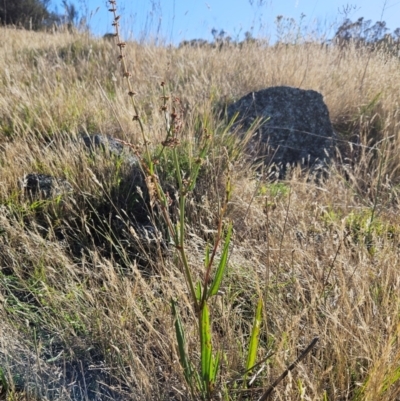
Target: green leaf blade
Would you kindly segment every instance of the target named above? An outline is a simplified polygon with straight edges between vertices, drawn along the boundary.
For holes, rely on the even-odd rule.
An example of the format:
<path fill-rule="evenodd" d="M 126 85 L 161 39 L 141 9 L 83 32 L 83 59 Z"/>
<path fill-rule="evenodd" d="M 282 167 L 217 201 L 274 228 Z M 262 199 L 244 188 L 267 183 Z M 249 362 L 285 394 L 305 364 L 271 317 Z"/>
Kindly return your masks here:
<path fill-rule="evenodd" d="M 229 251 L 230 242 L 232 233 L 232 223 L 230 223 L 228 227 L 228 231 L 225 240 L 224 248 L 221 257 L 214 279 L 208 293 L 208 298 L 212 296 L 217 294 L 221 284 L 227 266 Z"/>
<path fill-rule="evenodd" d="M 248 358 L 247 357 L 246 371 L 250 370 L 254 366 L 256 359 L 258 347 L 260 329 L 262 321 L 262 314 L 263 302 L 261 296 L 258 302 L 255 316 L 252 331 L 249 345 Z"/>
<path fill-rule="evenodd" d="M 210 380 L 211 360 L 212 353 L 211 334 L 211 329 L 210 325 L 209 312 L 206 302 L 201 312 L 200 324 L 201 350 L 201 365 L 202 377 L 205 383 L 208 384 Z"/>
<path fill-rule="evenodd" d="M 175 326 L 176 336 L 178 344 L 179 356 L 181 365 L 184 371 L 184 375 L 186 380 L 188 384 L 192 387 L 192 371 L 188 357 L 186 353 L 185 346 L 185 336 L 182 324 L 178 313 L 176 307 L 175 301 L 171 299 L 171 304 L 172 314 L 175 320 Z"/>

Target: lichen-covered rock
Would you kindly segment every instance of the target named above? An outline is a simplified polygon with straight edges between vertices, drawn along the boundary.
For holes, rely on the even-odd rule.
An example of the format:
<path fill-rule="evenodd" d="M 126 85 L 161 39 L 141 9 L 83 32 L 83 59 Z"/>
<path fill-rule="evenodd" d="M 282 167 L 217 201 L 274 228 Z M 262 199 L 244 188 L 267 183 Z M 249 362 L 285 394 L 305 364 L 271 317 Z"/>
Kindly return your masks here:
<path fill-rule="evenodd" d="M 123 245 L 125 254 L 129 256 L 131 260 L 135 259 L 140 264 L 146 264 L 161 253 L 165 254 L 168 245 L 163 238 L 162 233 L 151 221 L 149 215 L 151 214 L 150 199 L 144 175 L 138 158 L 130 147 L 125 145 L 109 135 L 97 134 L 88 135 L 84 134 L 81 138 L 86 147 L 93 153 L 97 153 L 103 157 L 115 156 L 121 159 L 125 167 L 120 172 L 121 176 L 117 186 L 111 190 L 110 195 L 112 203 L 108 202 L 97 208 L 94 219 L 101 218 L 92 224 L 99 233 L 102 229 L 101 221 L 107 221 L 106 230 L 113 232 L 118 244 Z M 100 235 L 99 242 L 104 235 Z"/>
<path fill-rule="evenodd" d="M 91 150 L 95 150 L 96 148 L 100 148 L 104 150 L 104 151 L 108 150 L 113 155 L 121 157 L 132 166 L 138 166 L 139 161 L 137 157 L 133 155 L 129 148 L 118 141 L 114 138 L 108 135 L 98 134 L 94 134 L 90 135 L 84 134 L 81 138 L 86 146 Z"/>
<path fill-rule="evenodd" d="M 250 142 L 248 150 L 251 156 L 259 160 L 261 159 L 267 164 L 274 163 L 277 167 L 280 176 L 284 175 L 288 165 L 301 165 L 305 167 L 318 167 L 325 166 L 333 158 L 336 138 L 329 117 L 329 112 L 321 94 L 312 90 L 305 90 L 284 86 L 278 86 L 250 93 L 228 107 L 228 116 L 230 120 L 237 114 L 234 127 L 240 128 L 240 132 L 246 132 L 256 120 L 260 120 L 260 124 L 256 134 Z"/>
<path fill-rule="evenodd" d="M 130 243 L 133 239 L 133 241 L 139 244 L 139 249 L 144 252 L 150 254 L 156 255 L 159 250 L 165 256 L 168 249 L 167 243 L 162 234 L 160 230 L 149 221 L 145 224 L 140 224 L 134 223 L 129 226 L 129 231 Z"/>
<path fill-rule="evenodd" d="M 41 197 L 45 199 L 49 199 L 63 194 L 72 192 L 73 190 L 72 186 L 66 180 L 59 178 L 54 177 L 50 175 L 42 174 L 31 173 L 25 175 L 22 180 L 22 186 L 25 190 L 28 195 L 32 197 Z"/>

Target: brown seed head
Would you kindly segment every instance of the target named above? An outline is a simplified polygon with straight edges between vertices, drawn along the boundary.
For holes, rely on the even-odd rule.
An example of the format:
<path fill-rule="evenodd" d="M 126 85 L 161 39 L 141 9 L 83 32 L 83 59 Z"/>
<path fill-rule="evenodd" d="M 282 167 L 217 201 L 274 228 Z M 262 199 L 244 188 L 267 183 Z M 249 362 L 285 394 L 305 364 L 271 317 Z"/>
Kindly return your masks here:
<path fill-rule="evenodd" d="M 165 147 L 174 148 L 180 144 L 180 142 L 177 138 L 171 137 L 162 142 L 160 143 Z"/>

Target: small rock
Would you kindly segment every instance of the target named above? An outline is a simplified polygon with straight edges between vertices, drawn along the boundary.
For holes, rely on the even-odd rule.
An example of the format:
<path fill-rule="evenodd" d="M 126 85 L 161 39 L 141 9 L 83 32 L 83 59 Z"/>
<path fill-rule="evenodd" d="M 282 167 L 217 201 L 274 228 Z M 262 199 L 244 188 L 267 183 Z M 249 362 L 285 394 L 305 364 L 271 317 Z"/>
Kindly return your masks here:
<path fill-rule="evenodd" d="M 85 134 L 81 136 L 85 145 L 92 151 L 96 148 L 100 148 L 104 150 L 104 151 L 108 150 L 112 154 L 119 157 L 123 157 L 129 164 L 138 166 L 139 162 L 138 158 L 132 154 L 127 146 L 125 146 L 114 138 L 108 135 L 96 134 L 89 135 Z"/>
<path fill-rule="evenodd" d="M 50 175 L 31 173 L 24 176 L 22 180 L 22 186 L 28 194 L 32 197 L 39 196 L 45 199 L 49 199 L 63 194 L 72 192 L 73 188 L 69 182 L 63 179 L 54 177 Z"/>
<path fill-rule="evenodd" d="M 133 237 L 139 242 L 149 251 L 155 252 L 159 246 L 162 251 L 166 251 L 168 248 L 167 244 L 163 237 L 161 232 L 152 224 L 149 222 L 146 224 L 138 224 L 130 226 L 130 232 Z"/>

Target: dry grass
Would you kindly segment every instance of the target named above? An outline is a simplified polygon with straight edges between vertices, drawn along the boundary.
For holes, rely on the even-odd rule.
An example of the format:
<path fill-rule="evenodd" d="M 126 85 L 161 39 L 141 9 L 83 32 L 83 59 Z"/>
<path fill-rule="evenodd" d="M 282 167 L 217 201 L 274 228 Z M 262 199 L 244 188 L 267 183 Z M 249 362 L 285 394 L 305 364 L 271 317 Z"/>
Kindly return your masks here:
<path fill-rule="evenodd" d="M 398 209 L 400 146 L 398 100 L 400 89 L 399 60 L 384 54 L 310 44 L 294 46 L 259 47 L 250 44 L 242 48 L 169 48 L 129 43 L 126 50 L 139 109 L 153 150 L 166 135 L 160 110 L 160 81 L 166 82 L 171 94 L 180 98 L 183 106 L 184 137 L 191 152 L 196 150 L 196 139 L 203 127 L 221 133 L 225 123 L 218 118 L 228 103 L 253 90 L 275 85 L 290 85 L 321 92 L 343 141 L 340 147 L 348 170 L 333 165 L 328 180 L 317 184 L 296 172 L 282 183 L 260 182 L 240 155 L 232 165 L 234 192 L 227 215 L 234 221 L 233 247 L 223 294 L 211 306 L 215 332 L 214 345 L 225 353 L 215 399 L 255 399 L 298 355 L 317 334 L 320 339 L 317 348 L 275 389 L 274 400 L 400 400 L 399 295 L 400 291 L 399 260 L 400 219 Z M 190 398 L 179 362 L 169 299 L 178 299 L 186 330 L 189 353 L 196 359 L 198 352 L 196 326 L 184 280 L 173 255 L 159 256 L 145 268 L 126 248 L 126 242 L 107 232 L 107 218 L 125 198 L 115 191 L 126 172 L 115 159 L 89 155 L 76 139 L 81 131 L 107 133 L 136 144 L 141 142 L 139 128 L 131 122 L 132 115 L 116 59 L 116 51 L 111 42 L 68 33 L 35 33 L 1 28 L 0 57 L 0 367 L 0 394 L 6 399 L 73 399 L 158 400 Z M 217 137 L 195 195 L 188 206 L 188 256 L 195 275 L 202 274 L 205 240 L 212 235 L 219 197 L 223 197 L 224 165 L 236 149 L 228 145 L 228 138 Z M 265 301 L 264 317 L 258 361 L 273 352 L 249 393 L 233 380 L 244 370 L 247 347 L 257 299 L 261 293 Z M 19 181 L 28 172 L 45 173 L 68 179 L 75 193 L 53 201 L 33 202 L 22 193 Z M 162 166 L 164 179 L 169 180 L 168 163 Z M 348 139 L 363 145 L 350 147 Z"/>

